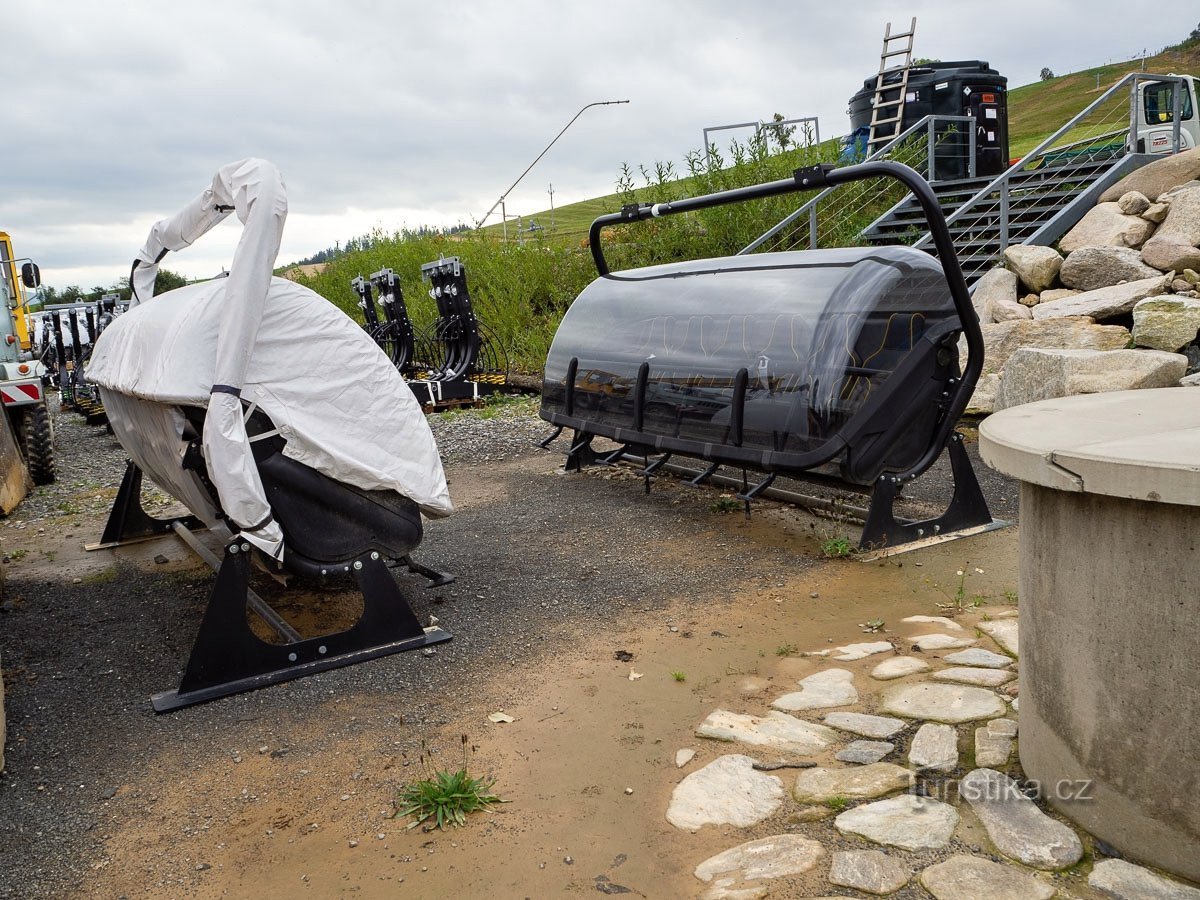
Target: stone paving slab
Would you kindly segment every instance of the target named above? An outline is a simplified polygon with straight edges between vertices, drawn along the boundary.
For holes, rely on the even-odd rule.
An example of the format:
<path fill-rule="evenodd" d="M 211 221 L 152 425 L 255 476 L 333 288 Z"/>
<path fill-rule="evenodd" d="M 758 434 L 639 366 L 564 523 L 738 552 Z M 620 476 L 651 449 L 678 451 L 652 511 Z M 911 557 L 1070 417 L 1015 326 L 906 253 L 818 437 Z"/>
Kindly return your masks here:
<path fill-rule="evenodd" d="M 889 680 L 930 671 L 931 667 L 929 663 L 919 658 L 908 656 L 898 656 L 880 663 L 871 670 L 870 676 L 878 680 Z"/>
<path fill-rule="evenodd" d="M 913 775 L 908 769 L 889 763 L 879 763 L 839 769 L 818 767 L 802 771 L 797 776 L 792 792 L 794 798 L 801 803 L 822 803 L 838 797 L 849 799 L 872 799 L 909 788 L 913 782 Z"/>
<path fill-rule="evenodd" d="M 994 692 L 973 686 L 935 683 L 892 686 L 884 692 L 880 708 L 882 712 L 909 718 L 954 724 L 980 719 L 1000 717 L 1007 711 L 1004 703 Z"/>
<path fill-rule="evenodd" d="M 739 714 L 719 709 L 712 712 L 696 730 L 696 735 L 717 740 L 742 743 L 751 746 L 758 746 L 805 755 L 824 750 L 841 739 L 837 732 L 825 726 L 804 721 L 781 712 L 771 712 L 763 717 Z"/>
<path fill-rule="evenodd" d="M 880 844 L 894 846 L 906 850 L 941 849 L 949 844 L 959 820 L 959 815 L 953 807 L 938 800 L 906 794 L 857 807 L 841 814 L 834 820 L 835 827 L 843 834 L 854 834 Z"/>
<path fill-rule="evenodd" d="M 985 827 L 990 839 L 1004 855 L 1035 868 L 1053 870 L 1067 868 L 1079 861 L 1083 853 L 1082 843 L 1072 829 L 1044 813 L 1018 789 L 1016 782 L 1004 774 L 988 768 L 980 768 L 969 773 L 959 784 L 959 796 L 967 802 Z"/>
<path fill-rule="evenodd" d="M 737 754 L 723 756 L 687 776 L 674 790 L 666 815 L 667 821 L 679 829 L 696 830 L 706 825 L 729 825 L 748 827 L 774 814 L 783 803 L 785 792 L 781 779 L 753 769 L 755 759 Z"/>
<path fill-rule="evenodd" d="M 778 698 L 770 704 L 777 709 L 788 711 L 800 711 L 844 706 L 857 703 L 859 698 L 858 693 L 853 684 L 853 673 L 845 669 L 833 668 L 808 676 L 799 682 L 800 691 L 789 693 Z"/>
<path fill-rule="evenodd" d="M 956 855 L 947 860 L 929 867 L 922 871 L 919 879 L 922 886 L 938 900 L 1024 900 L 1048 900 L 1056 894 L 1055 890 L 1025 872 L 981 858 L 964 855 Z"/>
<path fill-rule="evenodd" d="M 1096 864 L 1088 879 L 1089 885 L 1103 895 L 1121 900 L 1200 900 L 1200 890 L 1162 876 L 1148 869 L 1117 859 L 1105 859 Z"/>

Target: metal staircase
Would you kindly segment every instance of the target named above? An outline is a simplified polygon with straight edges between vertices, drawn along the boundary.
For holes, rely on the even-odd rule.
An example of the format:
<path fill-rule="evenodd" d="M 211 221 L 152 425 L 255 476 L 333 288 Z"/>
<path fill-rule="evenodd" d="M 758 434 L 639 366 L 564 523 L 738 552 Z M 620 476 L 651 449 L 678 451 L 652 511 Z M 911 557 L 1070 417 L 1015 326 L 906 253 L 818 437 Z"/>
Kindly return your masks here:
<path fill-rule="evenodd" d="M 1108 186 L 1157 156 L 1130 152 L 1129 133 L 1141 82 L 1183 82 L 1174 76 L 1130 73 L 1007 170 L 996 176 L 931 182 L 946 215 L 964 274 L 971 285 L 993 265 L 1005 248 L 1013 244 L 1052 245 L 1082 218 Z M 779 250 L 832 245 L 821 239 L 839 232 L 831 224 L 820 222 L 819 208 L 824 216 L 844 215 L 844 204 L 826 201 L 828 190 L 813 199 L 740 252 L 745 253 L 763 247 Z M 934 252 L 924 219 L 910 194 L 857 231 L 861 243 L 905 243 Z M 932 159 L 937 121 L 930 118 L 912 127 L 867 158 L 894 158 L 926 129 L 931 150 L 923 158 Z M 924 171 L 936 171 L 937 167 L 925 165 Z"/>

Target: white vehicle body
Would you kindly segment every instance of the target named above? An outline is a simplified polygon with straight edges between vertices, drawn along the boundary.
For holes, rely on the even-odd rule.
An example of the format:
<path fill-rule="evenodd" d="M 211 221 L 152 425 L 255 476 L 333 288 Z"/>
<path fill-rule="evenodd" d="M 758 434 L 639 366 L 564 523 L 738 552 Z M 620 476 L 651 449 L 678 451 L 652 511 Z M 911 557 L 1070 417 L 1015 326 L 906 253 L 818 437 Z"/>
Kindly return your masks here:
<path fill-rule="evenodd" d="M 1200 105 L 1198 101 L 1196 79 L 1189 75 L 1172 75 L 1182 80 L 1183 88 L 1179 93 L 1178 147 L 1176 149 L 1175 97 L 1177 82 L 1145 82 L 1140 87 L 1135 117 L 1136 130 L 1131 139 L 1136 152 L 1159 154 L 1179 152 L 1200 146 Z"/>

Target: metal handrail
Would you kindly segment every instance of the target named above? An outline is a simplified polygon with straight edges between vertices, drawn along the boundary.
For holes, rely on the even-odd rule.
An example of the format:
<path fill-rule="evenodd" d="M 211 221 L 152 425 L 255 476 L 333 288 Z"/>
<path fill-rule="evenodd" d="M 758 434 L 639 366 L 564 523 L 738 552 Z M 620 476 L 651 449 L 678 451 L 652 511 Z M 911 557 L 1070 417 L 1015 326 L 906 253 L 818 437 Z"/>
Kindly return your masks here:
<path fill-rule="evenodd" d="M 1041 157 L 1054 142 L 1072 129 L 1083 119 L 1127 85 L 1134 86 L 1138 81 L 1175 82 L 1176 86 L 1174 106 L 1179 107 L 1182 86 L 1186 83 L 1182 77 L 1167 75 L 1153 75 L 1146 73 L 1131 73 L 1122 79 L 1023 157 L 962 204 L 947 219 L 947 225 L 953 225 L 967 210 L 972 208 L 982 199 L 999 189 L 1001 193 L 1000 204 L 1002 217 L 1001 228 L 1002 233 L 1007 233 L 1007 207 L 1008 189 L 1012 176 L 1025 169 L 1032 161 Z M 1136 135 L 1136 90 L 1130 90 L 1131 131 Z M 912 246 L 919 248 L 928 246 L 932 237 L 927 233 Z M 1178 110 L 1175 115 L 1177 126 L 1179 117 Z M 1175 134 L 1178 142 L 1179 132 L 1176 127 Z"/>
<path fill-rule="evenodd" d="M 893 148 L 912 135 L 928 127 L 932 136 L 933 125 L 937 122 L 955 122 L 974 123 L 974 118 L 966 116 L 938 116 L 930 115 L 922 118 L 864 159 L 862 163 L 879 161 Z M 795 211 L 745 247 L 738 251 L 737 255 L 745 255 L 755 250 L 801 217 L 805 213 L 816 208 L 816 204 L 831 193 L 836 188 L 830 187 L 818 193 Z M 968 129 L 972 146 L 971 157 L 973 161 L 974 129 Z"/>

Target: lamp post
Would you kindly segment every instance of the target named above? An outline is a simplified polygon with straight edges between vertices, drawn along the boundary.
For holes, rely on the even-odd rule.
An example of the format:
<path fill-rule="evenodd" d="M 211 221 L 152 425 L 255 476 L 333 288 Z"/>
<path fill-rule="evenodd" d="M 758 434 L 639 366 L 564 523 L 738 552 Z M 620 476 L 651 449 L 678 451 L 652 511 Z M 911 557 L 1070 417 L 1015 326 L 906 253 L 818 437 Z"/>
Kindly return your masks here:
<path fill-rule="evenodd" d="M 628 100 L 611 101 L 598 101 L 586 104 L 576 113 L 512 184 L 501 194 L 499 198 L 478 222 L 476 227 L 481 227 L 498 206 L 503 208 L 507 197 L 511 192 L 581 115 L 588 109 L 596 106 L 626 104 L 631 101 Z"/>

